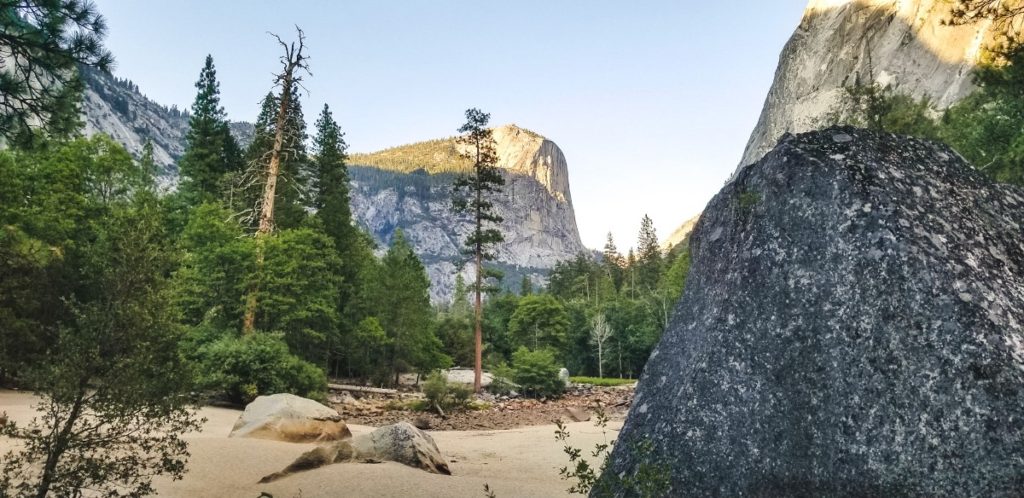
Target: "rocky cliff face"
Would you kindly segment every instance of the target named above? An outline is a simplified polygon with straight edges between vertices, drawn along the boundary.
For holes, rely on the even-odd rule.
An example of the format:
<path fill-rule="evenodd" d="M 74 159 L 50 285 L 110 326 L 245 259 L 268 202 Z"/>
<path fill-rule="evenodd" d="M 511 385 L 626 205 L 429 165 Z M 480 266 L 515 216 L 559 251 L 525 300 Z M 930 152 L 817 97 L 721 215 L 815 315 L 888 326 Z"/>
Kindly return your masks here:
<path fill-rule="evenodd" d="M 127 80 L 119 80 L 110 75 L 84 67 L 81 73 L 86 84 L 82 108 L 86 134 L 103 133 L 107 134 L 126 147 L 130 153 L 139 157 L 147 140 L 152 141 L 155 162 L 163 168 L 162 181 L 169 186 L 175 184 L 177 174 L 176 163 L 183 153 L 189 125 L 187 112 L 161 105 L 151 100 L 141 93 L 136 85 Z M 231 123 L 232 132 L 241 143 L 246 144 L 252 140 L 252 124 L 241 122 Z"/>
<path fill-rule="evenodd" d="M 715 496 L 1019 496 L 1024 472 L 1024 308 L 1024 189 L 990 182 L 947 147 L 848 127 L 785 137 L 765 158 L 740 172 L 708 205 L 691 237 L 692 268 L 672 322 L 646 366 L 606 476 L 635 472 L 643 462 L 670 465 L 672 495 Z M 634 449 L 647 438 L 654 446 L 648 456 Z"/>
<path fill-rule="evenodd" d="M 500 166 L 507 182 L 495 202 L 496 211 L 505 219 L 501 226 L 506 241 L 496 248 L 496 266 L 506 272 L 505 283 L 516 288 L 522 275 L 529 275 L 534 283 L 543 283 L 546 271 L 559 261 L 572 258 L 584 249 L 579 237 L 569 189 L 568 169 L 564 155 L 555 143 L 533 132 L 510 125 L 493 129 Z M 441 162 L 429 161 L 409 173 L 379 167 L 351 166 L 353 212 L 359 223 L 367 228 L 384 248 L 397 228 L 401 228 L 427 267 L 432 283 L 432 299 L 443 302 L 450 299 L 459 265 L 469 260 L 462 253 L 464 240 L 472 227 L 468 217 L 451 213 L 450 186 L 455 174 L 444 171 L 459 168 L 445 163 L 450 156 L 442 154 Z M 372 154 L 353 157 L 353 164 L 375 162 L 378 156 Z M 474 277 L 471 268 L 464 268 L 466 281 Z M 395 154 L 390 153 L 391 164 L 396 162 Z M 417 150 L 414 145 L 402 149 Z"/>
<path fill-rule="evenodd" d="M 453 140 L 443 139 L 400 147 L 374 154 L 354 155 L 351 168 L 353 214 L 359 224 L 369 229 L 383 249 L 388 244 L 395 229 L 402 229 L 427 267 L 432 284 L 432 298 L 438 302 L 450 301 L 458 268 L 466 259 L 460 252 L 470 227 L 468 218 L 454 215 L 450 210 L 450 187 L 454 173 L 466 167 Z M 507 182 L 496 203 L 497 211 L 505 220 L 502 226 L 506 240 L 497 250 L 496 266 L 506 272 L 505 283 L 516 289 L 523 275 L 530 275 L 534 283 L 544 283 L 545 274 L 556 262 L 571 258 L 584 249 L 578 234 L 569 186 L 568 169 L 564 155 L 556 144 L 533 132 L 511 125 L 493 129 L 500 164 Z M 145 97 L 133 83 L 87 69 L 84 75 L 87 86 L 83 108 L 86 133 L 107 133 L 138 157 L 147 139 L 153 142 L 155 159 L 164 169 L 161 182 L 172 189 L 177 181 L 176 161 L 183 155 L 188 127 L 188 113 L 160 105 Z M 232 123 L 232 131 L 242 144 L 250 143 L 253 131 L 250 123 Z M 464 272 L 467 282 L 475 275 L 467 268 Z"/>
<path fill-rule="evenodd" d="M 776 75 L 759 120 L 744 151 L 741 166 L 753 163 L 771 149 L 782 134 L 804 132 L 834 124 L 843 111 L 844 88 L 856 83 L 890 85 L 899 91 L 918 97 L 928 97 L 935 106 L 943 110 L 972 91 L 971 74 L 985 45 L 993 36 L 991 22 L 981 22 L 975 25 L 952 27 L 942 25 L 949 16 L 951 3 L 946 0 L 811 0 L 799 26 L 782 51 Z"/>
<path fill-rule="evenodd" d="M 662 251 L 669 252 L 680 244 L 688 242 L 689 238 L 701 215 L 698 215 L 686 220 L 661 242 L 660 246 Z"/>

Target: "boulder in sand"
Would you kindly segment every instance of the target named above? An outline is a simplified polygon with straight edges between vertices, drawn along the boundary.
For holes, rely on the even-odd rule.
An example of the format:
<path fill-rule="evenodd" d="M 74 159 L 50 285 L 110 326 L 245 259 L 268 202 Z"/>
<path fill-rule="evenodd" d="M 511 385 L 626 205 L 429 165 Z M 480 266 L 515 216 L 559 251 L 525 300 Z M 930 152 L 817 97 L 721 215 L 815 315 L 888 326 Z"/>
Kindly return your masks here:
<path fill-rule="evenodd" d="M 358 462 L 363 463 L 378 463 L 384 461 L 393 461 L 436 474 L 451 475 L 450 470 L 432 438 L 427 434 L 406 422 L 382 427 L 370 433 L 318 447 L 302 455 L 282 471 L 261 478 L 261 483 L 271 482 L 298 472 L 309 470 L 336 463 Z"/>
<path fill-rule="evenodd" d="M 615 476 L 629 476 L 665 464 L 673 496 L 1021 496 L 1024 482 L 1024 189 L 992 183 L 949 148 L 929 142 L 850 128 L 833 129 L 786 137 L 761 161 L 742 170 L 706 207 L 689 244 L 693 264 L 673 319 L 647 365 L 603 482 L 617 486 Z"/>
<path fill-rule="evenodd" d="M 266 396 L 261 396 L 246 406 L 245 410 L 236 423 L 229 437 L 245 437 L 267 439 L 290 442 L 319 442 L 340 440 L 351 437 L 351 433 L 339 414 L 334 410 L 315 401 L 290 394 L 283 393 Z"/>

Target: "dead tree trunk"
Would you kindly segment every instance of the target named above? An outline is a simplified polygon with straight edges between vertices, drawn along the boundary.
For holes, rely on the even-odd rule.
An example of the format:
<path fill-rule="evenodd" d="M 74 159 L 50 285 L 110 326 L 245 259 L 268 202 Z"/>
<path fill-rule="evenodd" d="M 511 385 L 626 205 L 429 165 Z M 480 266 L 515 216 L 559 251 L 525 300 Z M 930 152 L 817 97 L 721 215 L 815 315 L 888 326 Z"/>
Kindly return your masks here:
<path fill-rule="evenodd" d="M 294 97 L 292 90 L 301 80 L 300 70 L 308 73 L 307 56 L 303 55 L 304 45 L 304 33 L 297 26 L 298 36 L 298 45 L 294 42 L 287 44 L 276 35 L 271 34 L 285 50 L 281 60 L 284 70 L 275 76 L 275 84 L 281 87 L 281 93 L 276 121 L 275 138 L 265 173 L 264 188 L 260 203 L 260 213 L 256 239 L 256 277 L 247 297 L 243 323 L 243 334 L 251 334 L 255 329 L 255 320 L 258 303 L 258 294 L 264 262 L 264 252 L 265 238 L 274 232 L 274 205 L 284 145 L 284 137 L 287 124 L 288 110 Z"/>

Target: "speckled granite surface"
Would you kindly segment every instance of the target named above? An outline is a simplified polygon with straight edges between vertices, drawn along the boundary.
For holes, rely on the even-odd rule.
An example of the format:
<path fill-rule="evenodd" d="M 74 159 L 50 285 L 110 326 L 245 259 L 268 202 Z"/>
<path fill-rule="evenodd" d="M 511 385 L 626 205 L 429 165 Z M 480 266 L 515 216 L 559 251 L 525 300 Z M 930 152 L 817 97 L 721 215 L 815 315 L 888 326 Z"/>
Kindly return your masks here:
<path fill-rule="evenodd" d="M 739 175 L 708 204 L 692 238 L 693 268 L 672 324 L 649 361 L 613 457 L 611 472 L 622 474 L 637 470 L 636 441 L 647 438 L 654 442 L 653 460 L 670 464 L 673 496 L 1024 496 L 1024 190 L 990 183 L 948 148 L 926 142 L 845 127 L 784 137 L 773 151 Z"/>

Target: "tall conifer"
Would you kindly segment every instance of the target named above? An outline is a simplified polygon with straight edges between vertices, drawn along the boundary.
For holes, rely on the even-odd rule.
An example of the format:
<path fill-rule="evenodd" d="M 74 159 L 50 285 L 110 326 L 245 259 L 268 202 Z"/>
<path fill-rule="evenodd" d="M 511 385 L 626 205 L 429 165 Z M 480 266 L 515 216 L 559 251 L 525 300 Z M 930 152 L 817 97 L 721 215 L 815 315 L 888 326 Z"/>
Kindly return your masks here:
<path fill-rule="evenodd" d="M 182 181 L 181 188 L 188 202 L 193 205 L 219 199 L 222 193 L 222 181 L 225 175 L 240 168 L 241 161 L 239 146 L 231 134 L 224 109 L 220 104 L 220 92 L 212 57 L 208 55 L 196 86 L 197 92 L 189 122 L 189 131 L 186 137 L 186 148 L 179 165 Z"/>
<path fill-rule="evenodd" d="M 472 216 L 474 226 L 465 242 L 469 252 L 473 257 L 476 273 L 474 289 L 475 323 L 475 344 L 474 391 L 479 392 L 481 388 L 482 368 L 482 324 L 483 314 L 482 297 L 485 275 L 484 262 L 494 259 L 494 255 L 491 251 L 494 245 L 504 240 L 501 231 L 496 227 L 504 220 L 495 212 L 491 197 L 500 192 L 505 181 L 497 167 L 497 156 L 491 130 L 487 127 L 490 115 L 472 107 L 465 112 L 467 122 L 458 130 L 462 135 L 458 141 L 465 149 L 464 155 L 474 163 L 472 171 L 457 178 L 453 186 L 453 207 L 456 211 L 468 213 Z"/>

